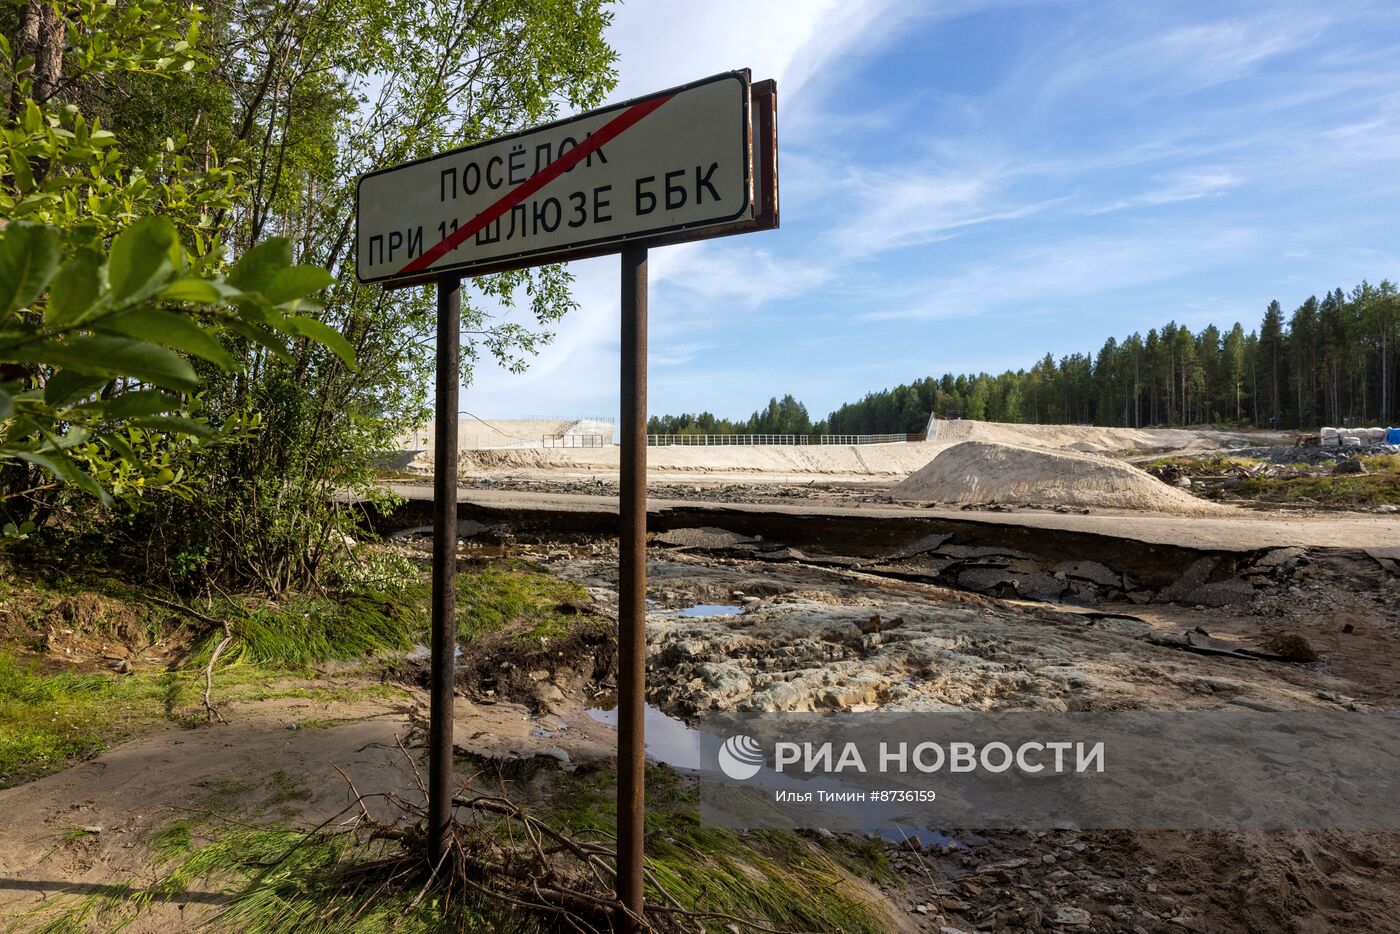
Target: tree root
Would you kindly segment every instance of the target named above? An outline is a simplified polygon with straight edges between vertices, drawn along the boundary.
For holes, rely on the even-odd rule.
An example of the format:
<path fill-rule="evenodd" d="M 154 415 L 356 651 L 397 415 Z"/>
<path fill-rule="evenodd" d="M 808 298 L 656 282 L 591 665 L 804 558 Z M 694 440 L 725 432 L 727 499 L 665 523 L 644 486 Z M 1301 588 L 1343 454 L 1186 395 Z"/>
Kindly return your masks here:
<path fill-rule="evenodd" d="M 233 637 L 226 621 L 222 624 L 224 635 L 213 651 L 204 672 L 205 682 L 205 688 L 203 694 L 203 702 L 205 709 L 207 722 L 226 722 L 219 710 L 211 701 L 212 683 L 214 669 L 220 656 Z"/>

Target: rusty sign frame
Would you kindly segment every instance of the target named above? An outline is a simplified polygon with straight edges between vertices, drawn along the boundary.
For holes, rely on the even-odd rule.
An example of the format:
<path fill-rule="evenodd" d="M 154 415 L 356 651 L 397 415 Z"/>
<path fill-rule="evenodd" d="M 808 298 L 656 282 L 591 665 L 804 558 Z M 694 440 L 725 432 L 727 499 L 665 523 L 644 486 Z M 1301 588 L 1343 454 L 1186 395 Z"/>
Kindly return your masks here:
<path fill-rule="evenodd" d="M 510 257 L 464 270 L 473 276 L 614 253 L 621 256 L 621 421 L 620 430 L 618 684 L 619 688 L 616 929 L 629 934 L 648 929 L 644 917 L 645 634 L 646 614 L 646 435 L 648 250 L 653 247 L 778 228 L 779 222 L 776 82 L 769 80 L 750 82 L 747 69 L 739 72 L 748 87 L 746 135 L 747 217 L 586 245 L 573 250 Z M 452 755 L 455 685 L 459 379 L 462 267 L 452 267 L 374 283 L 388 290 L 435 282 L 437 302 L 432 577 L 432 615 L 427 830 L 427 859 L 434 868 L 450 853 L 455 773 Z M 357 185 L 355 240 L 359 242 L 359 201 Z"/>

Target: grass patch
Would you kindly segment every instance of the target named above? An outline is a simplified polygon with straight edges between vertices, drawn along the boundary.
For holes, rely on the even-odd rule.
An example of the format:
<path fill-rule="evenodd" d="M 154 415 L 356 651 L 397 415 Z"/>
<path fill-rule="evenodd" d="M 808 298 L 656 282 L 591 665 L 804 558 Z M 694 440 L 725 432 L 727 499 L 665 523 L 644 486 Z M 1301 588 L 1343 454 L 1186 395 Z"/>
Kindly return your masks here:
<path fill-rule="evenodd" d="M 1314 503 L 1331 506 L 1348 507 L 1370 506 L 1383 504 L 1400 505 L 1400 471 L 1391 470 L 1384 474 L 1324 476 L 1292 479 L 1253 478 L 1242 481 L 1236 492 L 1243 496 L 1271 502 L 1290 503 Z"/>
<path fill-rule="evenodd" d="M 162 711 L 169 690 L 162 678 L 130 675 L 57 673 L 45 675 L 37 666 L 0 651 L 0 788 L 27 781 L 103 751 L 109 741 Z"/>
<path fill-rule="evenodd" d="M 457 581 L 457 631 L 459 642 L 469 643 L 483 636 L 524 622 L 518 633 L 521 639 L 551 638 L 567 634 L 577 622 L 578 615 L 560 611 L 561 606 L 590 602 L 587 590 L 581 585 L 559 579 L 537 565 L 521 560 L 504 560 L 466 569 L 459 573 Z"/>
<path fill-rule="evenodd" d="M 703 826 L 695 809 L 696 794 L 684 786 L 674 769 L 648 764 L 646 776 L 647 792 L 646 830 L 648 867 L 667 891 L 690 909 L 760 918 L 781 929 L 804 931 L 879 932 L 891 930 L 887 917 L 862 897 L 852 878 L 873 882 L 889 878 L 890 870 L 884 849 L 877 841 L 840 837 L 818 841 L 791 832 L 763 831 L 740 832 Z M 576 835 L 589 832 L 611 833 L 616 823 L 615 775 L 609 772 L 571 778 L 552 814 L 561 827 Z"/>
<path fill-rule="evenodd" d="M 1191 470 L 1222 470 L 1234 467 L 1253 467 L 1258 465 L 1259 461 L 1248 458 L 1218 454 L 1206 456 L 1178 455 L 1157 458 L 1141 465 L 1145 468 L 1176 467 Z"/>
<path fill-rule="evenodd" d="M 427 630 L 428 585 L 415 582 L 392 592 L 365 591 L 334 598 L 297 596 L 275 605 L 256 606 L 228 603 L 203 610 L 207 615 L 228 620 L 234 640 L 220 658 L 268 665 L 304 668 L 321 662 L 356 658 L 382 652 L 407 650 Z M 222 635 L 218 630 L 205 635 L 191 653 L 190 664 L 203 667 Z"/>
<path fill-rule="evenodd" d="M 210 925 L 211 929 L 261 934 L 300 934 L 307 931 L 342 934 L 369 934 L 391 930 L 405 934 L 425 934 L 446 930 L 481 931 L 531 931 L 540 929 L 499 909 L 488 913 L 456 898 L 445 913 L 441 899 L 431 895 L 414 904 L 416 892 L 399 892 L 375 899 L 368 896 L 373 887 L 350 894 L 326 884 L 353 866 L 395 854 L 396 846 L 386 842 L 358 847 L 348 835 L 312 836 L 300 831 L 274 829 L 231 831 L 198 848 L 189 848 L 157 886 L 172 896 L 199 882 L 225 884 L 234 896 Z"/>
<path fill-rule="evenodd" d="M 541 932 L 555 929 L 548 918 L 511 909 L 511 905 L 458 890 L 449 898 L 436 890 L 422 891 L 418 883 L 381 888 L 383 874 L 402 864 L 403 848 L 395 841 L 342 833 L 307 832 L 280 827 L 252 828 L 185 819 L 168 824 L 144 842 L 164 871 L 150 886 L 45 905 L 26 921 L 42 921 L 48 931 L 84 930 L 93 919 L 130 924 L 154 902 L 177 899 L 192 888 L 227 894 L 228 900 L 212 919 L 190 918 L 204 929 L 255 934 L 365 934 L 389 930 L 411 934 L 441 931 Z M 698 911 L 731 914 L 783 930 L 884 933 L 896 927 L 858 880 L 877 881 L 890 877 L 882 845 L 865 839 L 815 840 L 789 832 L 739 832 L 702 827 L 694 808 L 694 795 L 673 770 L 658 766 L 648 768 L 647 858 L 651 874 L 680 904 Z M 550 779 L 556 805 L 544 809 L 553 825 L 580 837 L 611 830 L 615 814 L 613 775 L 597 773 Z M 706 921 L 705 931 L 731 931 L 727 921 Z"/>
<path fill-rule="evenodd" d="M 36 662 L 23 660 L 0 650 L 0 789 L 41 777 L 98 754 L 139 729 L 160 722 L 183 724 L 202 723 L 202 674 L 196 671 L 141 672 L 124 675 L 105 673 L 45 673 Z M 242 664 L 220 671 L 215 684 L 220 702 L 299 698 L 325 702 L 406 696 L 407 692 L 391 685 L 354 685 L 307 682 L 306 675 Z"/>

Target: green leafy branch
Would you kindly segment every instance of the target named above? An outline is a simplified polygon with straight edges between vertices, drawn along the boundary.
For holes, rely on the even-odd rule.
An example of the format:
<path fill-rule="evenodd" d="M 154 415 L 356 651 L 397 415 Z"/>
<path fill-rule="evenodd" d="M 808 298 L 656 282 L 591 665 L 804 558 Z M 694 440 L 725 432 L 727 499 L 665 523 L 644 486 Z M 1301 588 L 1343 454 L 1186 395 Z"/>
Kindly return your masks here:
<path fill-rule="evenodd" d="M 220 336 L 238 336 L 291 363 L 291 342 L 304 338 L 326 347 L 353 369 L 354 352 L 340 333 L 305 313 L 318 309 L 312 296 L 331 285 L 331 275 L 322 267 L 292 264 L 290 242 L 273 238 L 249 250 L 223 275 L 193 268 L 172 222 L 161 216 L 142 217 L 112 239 L 107 257 L 90 245 L 64 251 L 63 230 L 47 225 L 12 221 L 0 234 L 0 465 L 20 460 L 105 501 L 110 494 L 83 464 L 101 463 L 94 451 L 111 451 L 127 465 L 147 462 L 133 449 L 131 429 L 191 439 L 212 439 L 220 432 L 190 413 L 190 396 L 202 383 L 189 357 L 231 373 L 241 368 Z M 154 480 L 176 481 L 175 473 L 167 466 L 156 470 Z M 137 487 L 128 477 L 125 488 Z"/>

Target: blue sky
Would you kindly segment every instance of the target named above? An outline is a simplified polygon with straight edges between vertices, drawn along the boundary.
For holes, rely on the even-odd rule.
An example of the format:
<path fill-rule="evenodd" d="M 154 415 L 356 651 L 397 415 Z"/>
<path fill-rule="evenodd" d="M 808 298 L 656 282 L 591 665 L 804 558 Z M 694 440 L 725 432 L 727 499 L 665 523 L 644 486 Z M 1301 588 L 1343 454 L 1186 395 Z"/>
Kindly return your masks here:
<path fill-rule="evenodd" d="M 930 374 L 1028 367 L 1041 355 L 1096 351 L 1105 338 L 1176 321 L 1254 327 L 1271 298 L 1291 309 L 1312 293 L 1400 274 L 1400 3 L 969 2 L 924 3 L 634 0 L 618 7 L 610 38 L 620 54 L 618 100 L 740 66 L 778 80 L 782 229 L 652 251 L 650 411 L 702 411 L 742 417 L 774 395 L 792 391 L 819 418 L 843 401 Z M 524 376 L 484 367 L 463 394 L 463 408 L 488 416 L 617 412 L 617 259 L 610 257 L 573 264 L 581 306 Z"/>

